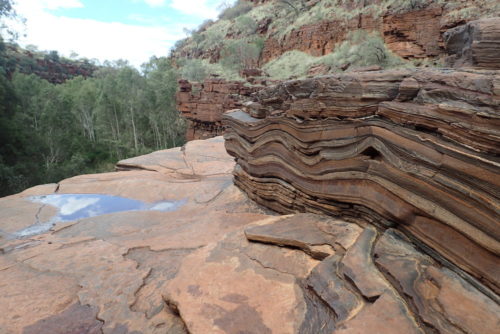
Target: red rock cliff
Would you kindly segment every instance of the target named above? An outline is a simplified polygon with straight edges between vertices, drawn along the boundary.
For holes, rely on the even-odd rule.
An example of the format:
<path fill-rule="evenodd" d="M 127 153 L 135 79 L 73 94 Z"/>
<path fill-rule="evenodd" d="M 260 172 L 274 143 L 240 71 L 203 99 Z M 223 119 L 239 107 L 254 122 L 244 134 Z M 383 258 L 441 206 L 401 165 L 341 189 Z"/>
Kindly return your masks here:
<path fill-rule="evenodd" d="M 253 87 L 246 86 L 244 82 L 234 81 L 228 81 L 216 78 L 206 80 L 202 83 L 191 83 L 186 80 L 179 80 L 179 90 L 176 96 L 177 108 L 189 122 L 186 134 L 186 140 L 203 139 L 214 137 L 223 133 L 223 127 L 221 122 L 224 111 L 234 109 L 242 106 L 242 102 L 258 89 Z"/>
<path fill-rule="evenodd" d="M 369 13 L 360 15 L 348 20 L 327 20 L 317 23 L 305 25 L 292 31 L 279 39 L 271 37 L 265 43 L 260 62 L 264 64 L 288 51 L 299 50 L 315 56 L 321 56 L 332 52 L 337 44 L 345 40 L 347 33 L 360 29 L 371 31 L 378 31 L 383 37 L 389 48 L 398 55 L 406 59 L 435 57 L 445 55 L 442 33 L 448 29 L 465 22 L 462 18 L 451 19 L 445 15 L 450 11 L 442 4 L 432 3 L 424 8 L 418 8 L 400 13 L 393 13 L 389 11 L 380 15 Z M 353 10 L 354 8 L 347 7 L 343 10 Z"/>

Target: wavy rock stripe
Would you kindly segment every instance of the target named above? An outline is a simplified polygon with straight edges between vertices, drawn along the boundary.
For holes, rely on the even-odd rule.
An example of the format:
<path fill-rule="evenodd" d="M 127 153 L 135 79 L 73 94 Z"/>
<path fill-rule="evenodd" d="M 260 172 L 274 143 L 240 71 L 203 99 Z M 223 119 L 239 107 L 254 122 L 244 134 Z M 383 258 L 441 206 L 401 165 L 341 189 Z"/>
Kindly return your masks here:
<path fill-rule="evenodd" d="M 283 213 L 304 211 L 362 218 L 382 228 L 394 227 L 402 231 L 430 254 L 453 267 L 458 267 L 487 287 L 498 293 L 500 289 L 500 269 L 498 256 L 500 252 L 500 161 L 498 157 L 500 130 L 500 108 L 499 73 L 494 71 L 400 70 L 363 73 L 350 73 L 288 82 L 257 92 L 254 103 L 261 111 L 246 110 L 253 115 L 260 115 L 258 119 L 241 110 L 229 112 L 223 118 L 227 128 L 225 149 L 236 158 L 235 183 L 257 202 Z"/>

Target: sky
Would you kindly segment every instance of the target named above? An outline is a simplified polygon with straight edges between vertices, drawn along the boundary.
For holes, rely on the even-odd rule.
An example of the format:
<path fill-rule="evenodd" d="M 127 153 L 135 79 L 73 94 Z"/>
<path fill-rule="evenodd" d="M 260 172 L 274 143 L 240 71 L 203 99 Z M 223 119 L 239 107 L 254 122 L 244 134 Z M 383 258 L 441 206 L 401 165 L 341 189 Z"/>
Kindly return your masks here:
<path fill-rule="evenodd" d="M 138 67 L 152 56 L 167 56 L 170 49 L 176 41 L 186 36 L 183 28 L 192 29 L 198 26 L 206 19 L 216 19 L 218 12 L 218 8 L 222 0 L 14 0 L 16 12 L 27 21 L 17 29 L 21 33 L 17 42 L 22 46 L 35 45 L 40 50 L 57 50 L 60 54 L 68 57 L 73 52 L 81 57 L 94 58 L 100 61 L 109 60 L 126 59 L 133 65 Z"/>

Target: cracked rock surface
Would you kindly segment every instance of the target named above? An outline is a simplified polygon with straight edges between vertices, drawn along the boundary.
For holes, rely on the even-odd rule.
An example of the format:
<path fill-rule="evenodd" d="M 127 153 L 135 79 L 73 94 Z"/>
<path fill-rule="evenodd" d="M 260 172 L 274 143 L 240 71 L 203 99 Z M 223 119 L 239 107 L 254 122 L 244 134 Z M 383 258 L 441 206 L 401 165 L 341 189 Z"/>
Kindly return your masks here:
<path fill-rule="evenodd" d="M 189 143 L 185 147 L 157 152 L 117 163 L 117 172 L 73 177 L 54 185 L 39 186 L 0 200 L 0 333 L 74 334 L 79 333 L 145 334 L 150 333 L 224 333 L 228 334 L 247 333 L 492 333 L 500 327 L 498 297 L 490 291 L 480 290 L 468 279 L 425 254 L 397 230 L 377 228 L 361 220 L 347 220 L 309 213 L 297 213 L 281 216 L 259 207 L 234 185 L 231 173 L 235 164 L 225 151 L 222 137 Z M 24 238 L 15 238 L 14 233 L 39 221 L 45 221 L 57 213 L 57 208 L 28 201 L 29 197 L 56 194 L 102 194 L 125 197 L 150 203 L 165 201 L 183 201 L 183 205 L 171 211 L 126 211 L 85 218 L 57 224 L 48 232 Z"/>

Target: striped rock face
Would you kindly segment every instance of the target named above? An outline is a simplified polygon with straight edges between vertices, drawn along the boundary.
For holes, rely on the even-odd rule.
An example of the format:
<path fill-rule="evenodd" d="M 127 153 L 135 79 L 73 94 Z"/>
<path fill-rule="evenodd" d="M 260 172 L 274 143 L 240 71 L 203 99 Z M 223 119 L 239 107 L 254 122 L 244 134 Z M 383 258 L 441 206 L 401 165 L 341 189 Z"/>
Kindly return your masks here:
<path fill-rule="evenodd" d="M 405 70 L 357 72 L 287 82 L 261 91 L 254 97 L 260 113 L 240 110 L 225 114 L 224 121 L 227 127 L 226 148 L 236 158 L 235 183 L 257 202 L 282 213 L 302 211 L 360 219 L 381 229 L 393 228 L 403 233 L 428 254 L 452 267 L 484 288 L 498 293 L 500 287 L 499 254 L 500 167 L 498 157 L 500 145 L 500 75 L 499 71 Z"/>

